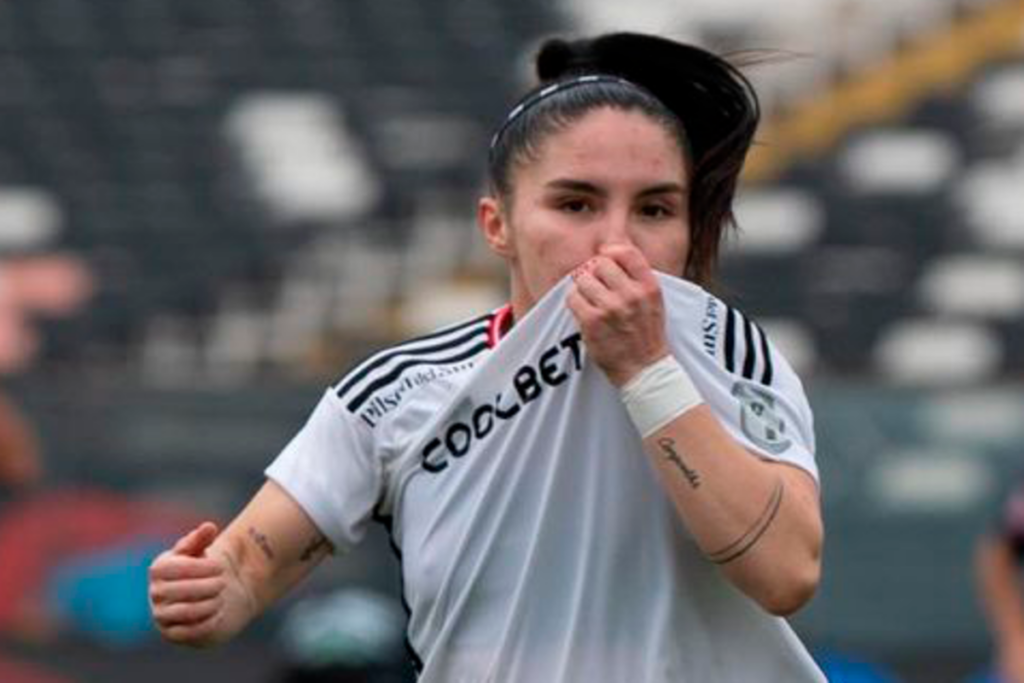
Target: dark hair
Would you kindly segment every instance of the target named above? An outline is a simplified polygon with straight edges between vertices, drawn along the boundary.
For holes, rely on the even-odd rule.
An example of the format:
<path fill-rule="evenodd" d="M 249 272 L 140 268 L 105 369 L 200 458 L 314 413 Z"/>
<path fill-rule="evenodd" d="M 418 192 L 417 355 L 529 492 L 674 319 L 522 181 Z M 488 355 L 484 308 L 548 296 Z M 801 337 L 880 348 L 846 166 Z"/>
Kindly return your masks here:
<path fill-rule="evenodd" d="M 536 58 L 536 69 L 541 85 L 520 101 L 527 105 L 504 122 L 492 142 L 488 177 L 493 192 L 511 194 L 511 171 L 517 162 L 534 158 L 543 139 L 595 109 L 605 107 L 641 111 L 663 125 L 678 140 L 689 175 L 690 253 L 684 276 L 704 286 L 712 282 L 722 239 L 727 228 L 734 224 L 732 205 L 740 173 L 759 120 L 759 104 L 752 86 L 738 69 L 720 57 L 697 47 L 655 36 L 631 33 L 616 33 L 572 41 L 554 39 L 544 42 Z M 560 89 L 538 100 L 537 93 L 545 86 L 597 73 L 627 80 L 627 84 L 605 79 Z"/>
<path fill-rule="evenodd" d="M 491 190 L 507 195 L 512 191 L 511 170 L 515 163 L 525 160 L 536 160 L 540 145 L 549 134 L 565 129 L 570 124 L 596 108 L 607 107 L 629 111 L 640 111 L 665 127 L 673 136 L 688 158 L 686 134 L 681 121 L 650 93 L 635 84 L 617 77 L 585 75 L 558 80 L 552 84 L 543 83 L 523 97 L 495 133 L 491 141 L 489 165 Z"/>

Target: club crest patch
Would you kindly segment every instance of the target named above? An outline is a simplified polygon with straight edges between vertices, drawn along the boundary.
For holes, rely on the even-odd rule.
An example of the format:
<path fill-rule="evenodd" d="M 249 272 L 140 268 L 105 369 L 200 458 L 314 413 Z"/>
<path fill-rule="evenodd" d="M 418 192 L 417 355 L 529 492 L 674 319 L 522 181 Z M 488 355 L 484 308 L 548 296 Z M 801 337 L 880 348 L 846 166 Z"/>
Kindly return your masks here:
<path fill-rule="evenodd" d="M 775 455 L 782 453 L 792 445 L 792 439 L 788 436 L 786 423 L 779 414 L 774 396 L 759 386 L 750 382 L 740 381 L 733 385 L 731 394 L 740 401 L 740 422 L 743 433 L 754 443 L 769 453 Z"/>

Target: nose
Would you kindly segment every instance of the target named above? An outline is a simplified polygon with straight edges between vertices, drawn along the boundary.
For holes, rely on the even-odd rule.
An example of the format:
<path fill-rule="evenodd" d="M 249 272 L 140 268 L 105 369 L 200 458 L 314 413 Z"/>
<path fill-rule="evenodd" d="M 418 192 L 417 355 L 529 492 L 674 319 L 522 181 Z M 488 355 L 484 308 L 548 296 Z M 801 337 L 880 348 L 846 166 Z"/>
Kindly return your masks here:
<path fill-rule="evenodd" d="M 600 243 L 598 247 L 621 245 L 632 245 L 630 225 L 630 214 L 628 210 L 617 210 L 607 211 L 605 222 L 600 233 Z"/>

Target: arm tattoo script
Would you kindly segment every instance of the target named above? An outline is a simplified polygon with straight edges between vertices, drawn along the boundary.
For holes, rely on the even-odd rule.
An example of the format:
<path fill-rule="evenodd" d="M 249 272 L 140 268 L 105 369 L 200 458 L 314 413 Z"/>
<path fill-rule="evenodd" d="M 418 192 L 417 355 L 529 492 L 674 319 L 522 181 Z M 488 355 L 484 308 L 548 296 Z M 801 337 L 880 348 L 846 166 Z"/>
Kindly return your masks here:
<path fill-rule="evenodd" d="M 268 559 L 273 560 L 275 555 L 266 535 L 260 532 L 252 526 L 248 530 L 248 534 L 253 541 L 262 551 Z"/>
<path fill-rule="evenodd" d="M 303 551 L 300 557 L 300 561 L 307 562 L 316 557 L 320 550 L 329 546 L 328 540 L 322 535 L 316 535 Z"/>
<path fill-rule="evenodd" d="M 761 538 L 773 522 L 779 510 L 785 488 L 783 482 L 779 480 L 764 510 L 754 523 L 739 539 L 719 550 L 707 554 L 708 559 L 717 564 L 726 564 L 740 557 L 750 550 Z"/>
<path fill-rule="evenodd" d="M 679 469 L 692 488 L 697 489 L 700 485 L 700 477 L 697 471 L 686 465 L 682 458 L 675 449 L 675 441 L 667 437 L 659 438 L 657 443 L 664 455 L 665 459 Z"/>

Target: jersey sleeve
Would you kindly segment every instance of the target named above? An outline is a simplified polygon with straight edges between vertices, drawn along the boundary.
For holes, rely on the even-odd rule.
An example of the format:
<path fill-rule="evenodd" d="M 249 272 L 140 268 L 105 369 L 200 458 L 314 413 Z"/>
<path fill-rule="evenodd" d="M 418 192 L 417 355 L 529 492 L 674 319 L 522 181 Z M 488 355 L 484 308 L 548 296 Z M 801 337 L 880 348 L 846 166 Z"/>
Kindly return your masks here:
<path fill-rule="evenodd" d="M 769 343 L 768 347 L 777 369 L 777 380 L 770 384 L 733 376 L 720 377 L 721 384 L 707 394 L 706 399 L 733 436 L 746 447 L 766 459 L 789 463 L 805 470 L 817 481 L 819 477 L 815 458 L 816 442 L 814 431 L 813 414 L 800 381 L 782 355 Z"/>
<path fill-rule="evenodd" d="M 357 423 L 340 403 L 333 390 L 327 390 L 306 423 L 265 471 L 267 477 L 279 485 L 299 504 L 338 551 L 345 552 L 361 541 L 382 492 L 383 478 L 379 464 L 374 455 L 373 441 L 368 429 Z"/>
<path fill-rule="evenodd" d="M 703 398 L 731 435 L 747 448 L 766 459 L 788 463 L 802 468 L 818 480 L 818 471 L 815 459 L 815 440 L 813 415 L 800 380 L 790 365 L 769 339 L 763 329 L 739 311 L 726 305 L 715 297 L 700 289 L 700 301 L 694 301 L 695 292 L 688 292 L 677 308 L 682 311 L 672 322 L 673 347 L 679 359 L 690 373 Z"/>

